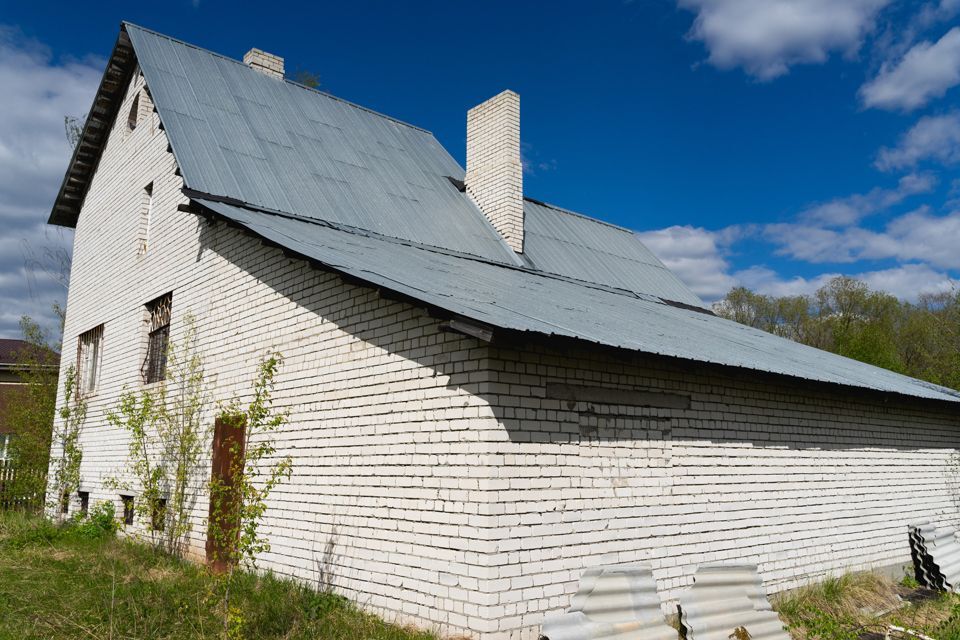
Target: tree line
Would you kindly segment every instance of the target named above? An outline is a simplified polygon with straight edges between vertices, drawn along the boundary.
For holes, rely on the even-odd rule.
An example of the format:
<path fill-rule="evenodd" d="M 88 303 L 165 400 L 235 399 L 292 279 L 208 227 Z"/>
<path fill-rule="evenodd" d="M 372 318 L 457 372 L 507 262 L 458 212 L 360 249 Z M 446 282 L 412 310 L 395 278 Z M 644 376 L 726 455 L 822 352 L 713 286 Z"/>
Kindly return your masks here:
<path fill-rule="evenodd" d="M 719 316 L 811 346 L 960 391 L 960 291 L 920 295 L 915 302 L 903 301 L 885 292 L 873 290 L 864 282 L 853 278 L 841 276 L 831 280 L 811 295 L 775 296 L 760 294 L 743 287 L 736 287 L 712 307 Z"/>

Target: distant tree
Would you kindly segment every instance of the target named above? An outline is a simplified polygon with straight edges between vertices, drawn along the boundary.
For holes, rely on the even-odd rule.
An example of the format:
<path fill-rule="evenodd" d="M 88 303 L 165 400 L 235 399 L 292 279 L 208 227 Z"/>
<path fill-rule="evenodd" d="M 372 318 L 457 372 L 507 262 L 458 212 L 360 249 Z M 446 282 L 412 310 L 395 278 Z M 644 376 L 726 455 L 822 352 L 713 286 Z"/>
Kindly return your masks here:
<path fill-rule="evenodd" d="M 6 404 L 5 414 L 0 418 L 11 430 L 14 435 L 9 446 L 9 456 L 16 471 L 13 482 L 4 488 L 6 499 L 18 504 L 33 504 L 38 508 L 42 507 L 48 469 L 53 423 L 56 410 L 56 402 L 59 368 L 59 339 L 51 339 L 49 333 L 28 317 L 24 316 L 19 323 L 26 346 L 16 352 L 16 372 L 22 385 L 14 386 L 15 400 Z"/>
<path fill-rule="evenodd" d="M 71 149 L 75 148 L 81 137 L 86 118 L 87 117 L 64 116 L 64 126 L 66 139 L 70 145 Z"/>
<path fill-rule="evenodd" d="M 960 292 L 921 296 L 917 303 L 904 302 L 886 293 L 871 290 L 866 283 L 849 277 L 836 277 L 811 295 L 776 297 L 759 294 L 742 287 L 734 288 L 713 309 L 720 316 L 812 346 L 952 388 L 960 389 Z"/>
<path fill-rule="evenodd" d="M 320 76 L 310 71 L 300 69 L 295 72 L 292 79 L 296 82 L 309 88 L 316 89 L 321 87 Z"/>

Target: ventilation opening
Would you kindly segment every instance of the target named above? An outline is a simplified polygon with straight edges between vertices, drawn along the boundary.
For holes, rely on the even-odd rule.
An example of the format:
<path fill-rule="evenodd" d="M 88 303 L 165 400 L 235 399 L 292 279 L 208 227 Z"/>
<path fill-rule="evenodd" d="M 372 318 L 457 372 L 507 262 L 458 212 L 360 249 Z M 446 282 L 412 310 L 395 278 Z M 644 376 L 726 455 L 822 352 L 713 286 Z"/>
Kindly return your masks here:
<path fill-rule="evenodd" d="M 133 131 L 137 126 L 139 119 L 139 106 L 140 98 L 139 94 L 133 100 L 128 116 L 127 121 L 128 130 Z"/>
<path fill-rule="evenodd" d="M 124 525 L 132 525 L 134 520 L 134 500 L 133 496 L 127 495 L 122 495 L 120 496 L 123 506 L 123 519 Z"/>
<path fill-rule="evenodd" d="M 85 516 L 88 514 L 89 506 L 89 492 L 85 491 L 79 491 L 78 494 L 80 505 L 80 511 L 81 515 Z"/>

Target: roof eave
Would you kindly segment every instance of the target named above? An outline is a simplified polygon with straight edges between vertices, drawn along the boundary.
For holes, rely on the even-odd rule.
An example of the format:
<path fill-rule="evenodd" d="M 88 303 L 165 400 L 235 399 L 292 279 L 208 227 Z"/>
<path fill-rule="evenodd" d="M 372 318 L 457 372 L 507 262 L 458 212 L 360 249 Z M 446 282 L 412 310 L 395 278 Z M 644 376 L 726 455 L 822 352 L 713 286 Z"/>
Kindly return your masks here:
<path fill-rule="evenodd" d="M 111 125 L 115 119 L 124 92 L 135 65 L 135 54 L 125 24 L 121 22 L 120 31 L 82 130 L 48 219 L 49 224 L 74 228 L 107 139 Z"/>

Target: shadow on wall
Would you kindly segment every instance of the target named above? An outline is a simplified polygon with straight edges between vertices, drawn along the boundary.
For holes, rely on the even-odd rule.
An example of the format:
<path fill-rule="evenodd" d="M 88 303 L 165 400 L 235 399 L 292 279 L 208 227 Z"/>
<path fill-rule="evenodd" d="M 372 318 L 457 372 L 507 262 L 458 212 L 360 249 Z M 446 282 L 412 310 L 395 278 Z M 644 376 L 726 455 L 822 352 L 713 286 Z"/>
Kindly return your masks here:
<path fill-rule="evenodd" d="M 447 349 L 425 350 L 420 340 L 396 341 L 391 334 L 355 315 L 355 307 L 343 305 L 343 298 L 318 296 L 314 286 L 291 287 L 290 271 L 314 273 L 313 283 L 320 287 L 328 277 L 299 258 L 280 258 L 272 252 L 252 252 L 232 234 L 223 235 L 226 223 L 206 221 L 201 227 L 201 251 L 212 250 L 298 305 L 360 340 L 417 363 L 445 379 L 447 388 L 463 390 L 490 405 L 512 441 L 567 444 L 599 441 L 660 440 L 727 443 L 797 450 L 842 451 L 846 450 L 947 451 L 960 446 L 960 412 L 949 403 L 897 397 L 859 388 L 838 388 L 833 385 L 581 343 L 574 340 L 505 332 L 496 334 L 495 343 L 486 350 L 482 377 L 465 375 L 449 353 L 488 347 L 484 342 L 460 334 L 436 331 L 437 342 L 449 344 Z M 369 312 L 379 297 L 397 301 L 393 294 L 338 275 L 337 279 L 368 290 L 364 311 Z M 413 313 L 427 320 L 429 312 L 404 301 Z M 552 377 L 537 375 L 548 367 L 558 374 Z M 540 384 L 530 384 L 529 377 L 538 376 Z M 262 243 L 252 233 L 237 231 Z M 278 269 L 278 263 L 292 266 Z"/>

